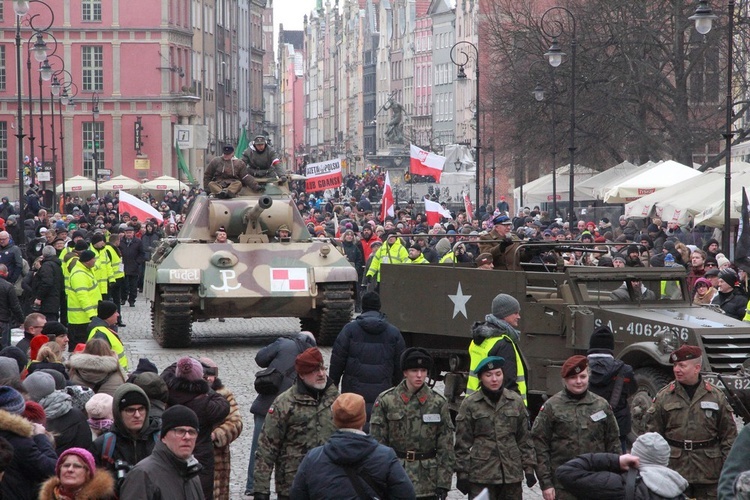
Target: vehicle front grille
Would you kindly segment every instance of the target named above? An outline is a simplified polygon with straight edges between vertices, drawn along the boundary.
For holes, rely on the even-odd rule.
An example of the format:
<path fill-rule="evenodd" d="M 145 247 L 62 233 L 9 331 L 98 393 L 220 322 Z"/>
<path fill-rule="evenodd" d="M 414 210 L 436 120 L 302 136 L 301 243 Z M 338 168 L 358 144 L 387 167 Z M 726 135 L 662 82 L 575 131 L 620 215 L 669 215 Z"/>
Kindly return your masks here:
<path fill-rule="evenodd" d="M 734 334 L 713 334 L 709 336 L 705 335 L 701 336 L 702 343 L 710 363 L 710 367 L 703 368 L 718 372 L 733 372 L 740 368 L 745 361 L 750 357 L 750 333 L 745 334 L 739 333 Z"/>

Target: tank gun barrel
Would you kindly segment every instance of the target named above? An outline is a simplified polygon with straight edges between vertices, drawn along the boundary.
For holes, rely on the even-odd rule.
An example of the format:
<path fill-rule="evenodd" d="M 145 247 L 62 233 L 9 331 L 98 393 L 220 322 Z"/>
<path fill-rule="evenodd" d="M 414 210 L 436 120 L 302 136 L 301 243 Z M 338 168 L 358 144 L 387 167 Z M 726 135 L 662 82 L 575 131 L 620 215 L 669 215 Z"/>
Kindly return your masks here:
<path fill-rule="evenodd" d="M 246 224 L 251 223 L 255 224 L 265 210 L 271 207 L 273 203 L 273 199 L 269 196 L 261 196 L 258 200 L 257 204 L 250 210 L 246 213 L 244 223 Z"/>

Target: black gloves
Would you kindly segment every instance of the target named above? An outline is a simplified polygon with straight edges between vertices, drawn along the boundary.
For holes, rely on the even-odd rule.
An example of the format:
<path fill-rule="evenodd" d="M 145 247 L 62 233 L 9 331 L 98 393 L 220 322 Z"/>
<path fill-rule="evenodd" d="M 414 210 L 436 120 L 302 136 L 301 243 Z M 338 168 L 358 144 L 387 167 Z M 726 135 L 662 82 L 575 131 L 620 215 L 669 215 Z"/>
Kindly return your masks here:
<path fill-rule="evenodd" d="M 436 488 L 436 496 L 437 500 L 447 500 L 449 490 L 444 488 Z"/>
<path fill-rule="evenodd" d="M 468 495 L 470 490 L 470 483 L 468 479 L 466 478 L 458 478 L 456 486 L 459 491 L 463 494 Z"/>
<path fill-rule="evenodd" d="M 532 488 L 537 482 L 537 480 L 534 473 L 532 472 L 526 472 L 525 475 L 526 483 L 528 488 Z"/>

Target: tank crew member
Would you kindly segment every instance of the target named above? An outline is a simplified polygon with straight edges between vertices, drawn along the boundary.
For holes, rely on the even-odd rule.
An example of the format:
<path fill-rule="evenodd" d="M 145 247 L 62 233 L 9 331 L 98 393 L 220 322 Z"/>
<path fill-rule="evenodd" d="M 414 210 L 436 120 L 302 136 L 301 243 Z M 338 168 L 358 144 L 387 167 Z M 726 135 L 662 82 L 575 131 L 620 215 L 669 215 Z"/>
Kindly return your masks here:
<path fill-rule="evenodd" d="M 517 344 L 520 339 L 520 333 L 517 329 L 520 321 L 520 304 L 515 298 L 507 294 L 499 294 L 492 300 L 492 312 L 486 316 L 484 322 L 476 322 L 472 327 L 472 335 L 473 339 L 469 346 L 470 362 L 470 371 L 467 386 L 467 394 L 473 393 L 479 389 L 479 380 L 474 371 L 481 361 L 490 356 L 499 356 L 507 360 L 503 365 L 504 387 L 520 394 L 524 402 L 527 403 L 526 368 Z"/>
<path fill-rule="evenodd" d="M 479 390 L 466 397 L 462 403 L 456 421 L 456 441 L 455 445 L 457 486 L 462 493 L 475 497 L 486 487 L 491 498 L 516 499 L 521 500 L 523 496 L 521 481 L 525 479 L 529 488 L 536 484 L 534 472 L 536 460 L 529 430 L 528 415 L 522 399 L 518 394 L 503 387 L 503 369 L 504 361 L 502 357 L 490 356 L 481 361 L 475 370 L 480 384 Z"/>
<path fill-rule="evenodd" d="M 423 348 L 411 348 L 404 351 L 399 360 L 404 378 L 396 387 L 387 390 L 380 394 L 374 405 L 370 424 L 371 435 L 381 443 L 394 449 L 398 457 L 403 460 L 403 465 L 414 486 L 417 498 L 432 498 L 445 499 L 451 487 L 454 465 L 454 429 L 446 398 L 426 385 L 426 378 L 433 364 L 431 356 Z"/>
<path fill-rule="evenodd" d="M 492 219 L 493 229 L 488 233 L 480 236 L 479 251 L 482 253 L 490 253 L 493 257 L 494 268 L 506 270 L 511 269 L 515 269 L 514 256 L 514 245 L 518 238 L 511 234 L 512 222 L 506 215 L 498 215 Z"/>
<path fill-rule="evenodd" d="M 670 355 L 675 380 L 660 390 L 646 416 L 646 431 L 660 433 L 671 446 L 672 451 L 669 466 L 688 480 L 689 486 L 685 493 L 688 497 L 706 499 L 717 498 L 717 487 L 722 467 L 738 434 L 729 403 L 721 390 L 703 380 L 700 374 L 703 354 L 698 346 L 684 345 Z"/>
<path fill-rule="evenodd" d="M 475 262 L 477 264 L 477 268 L 482 269 L 494 269 L 493 258 L 492 254 L 486 252 L 480 254 L 476 257 Z"/>
<path fill-rule="evenodd" d="M 619 430 L 616 419 L 607 401 L 588 390 L 589 380 L 588 360 L 585 356 L 575 355 L 565 361 L 561 370 L 564 388 L 546 401 L 540 410 L 531 430 L 537 461 L 536 471 L 543 493 L 544 500 L 575 500 L 574 496 L 563 490 L 555 475 L 556 469 L 569 460 L 582 454 L 603 452 L 616 454 L 620 452 Z"/>
<path fill-rule="evenodd" d="M 249 173 L 256 178 L 278 178 L 281 184 L 285 183 L 287 179 L 283 172 L 280 160 L 277 154 L 267 143 L 267 139 L 263 135 L 259 135 L 254 138 L 253 142 L 242 154 L 242 160 L 247 167 Z"/>
<path fill-rule="evenodd" d="M 238 195 L 243 185 L 248 187 L 255 191 L 259 191 L 260 187 L 251 174 L 249 174 L 245 165 L 242 161 L 233 157 L 234 148 L 230 145 L 223 147 L 223 156 L 214 158 L 205 169 L 203 184 L 205 189 L 218 198 L 232 198 Z"/>
<path fill-rule="evenodd" d="M 287 242 L 287 243 L 291 241 L 291 232 L 287 224 L 281 224 L 277 230 L 277 234 L 275 240 L 277 242 Z"/>
<path fill-rule="evenodd" d="M 215 243 L 227 243 L 228 239 L 227 232 L 224 226 L 220 226 L 217 230 L 215 234 Z"/>

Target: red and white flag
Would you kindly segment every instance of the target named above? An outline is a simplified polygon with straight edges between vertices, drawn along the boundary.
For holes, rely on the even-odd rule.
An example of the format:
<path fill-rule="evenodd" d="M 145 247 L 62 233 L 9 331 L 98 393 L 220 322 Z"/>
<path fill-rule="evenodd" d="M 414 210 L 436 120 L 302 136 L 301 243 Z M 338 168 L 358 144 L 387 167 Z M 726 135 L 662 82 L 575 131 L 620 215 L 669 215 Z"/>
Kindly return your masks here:
<path fill-rule="evenodd" d="M 465 208 L 467 216 L 468 221 L 470 222 L 472 221 L 474 217 L 473 210 L 474 210 L 473 205 L 470 199 L 468 192 L 464 192 L 463 195 Z"/>
<path fill-rule="evenodd" d="M 446 159 L 446 157 L 437 155 L 431 152 L 423 150 L 412 144 L 410 147 L 410 173 L 418 175 L 431 176 L 432 175 L 439 184 Z"/>
<path fill-rule="evenodd" d="M 160 224 L 163 223 L 163 218 L 161 213 L 156 209 L 147 203 L 132 195 L 124 191 L 120 190 L 119 193 L 119 202 L 118 207 L 119 215 L 127 211 L 131 216 L 137 216 L 139 221 L 145 221 L 146 219 L 155 218 Z"/>
<path fill-rule="evenodd" d="M 451 218 L 451 214 L 450 211 L 444 208 L 438 203 L 432 201 L 427 198 L 424 199 L 426 216 L 428 224 L 431 227 L 440 222 L 442 217 Z"/>
<path fill-rule="evenodd" d="M 381 202 L 381 221 L 385 222 L 387 216 L 395 217 L 394 202 L 394 198 L 392 188 L 390 182 L 389 173 L 386 171 L 383 195 Z"/>

